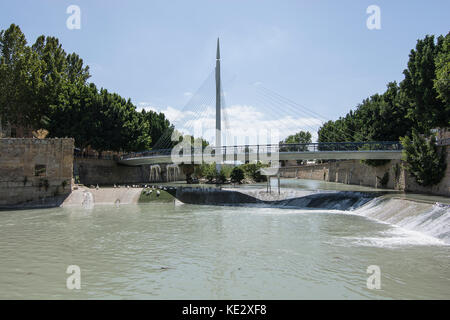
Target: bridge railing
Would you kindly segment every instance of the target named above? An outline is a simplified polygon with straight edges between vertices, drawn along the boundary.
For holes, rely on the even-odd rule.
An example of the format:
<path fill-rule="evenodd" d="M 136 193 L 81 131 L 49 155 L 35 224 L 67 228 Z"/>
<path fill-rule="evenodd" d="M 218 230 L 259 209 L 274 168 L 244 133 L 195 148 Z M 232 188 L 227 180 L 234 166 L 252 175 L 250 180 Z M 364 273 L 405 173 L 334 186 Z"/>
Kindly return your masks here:
<path fill-rule="evenodd" d="M 450 145 L 450 138 L 444 138 L 446 139 L 441 139 L 437 141 L 437 145 L 444 146 Z"/>
<path fill-rule="evenodd" d="M 212 154 L 216 153 L 220 150 L 223 155 L 228 154 L 244 154 L 251 153 L 268 154 L 276 152 L 308 152 L 331 151 L 398 151 L 402 150 L 402 146 L 400 142 L 396 141 L 385 141 L 381 142 L 328 142 L 310 143 L 274 144 L 246 145 L 224 146 L 220 148 L 212 148 Z M 172 152 L 172 149 L 156 149 L 147 151 L 130 153 L 123 156 L 119 159 L 123 160 L 135 158 L 170 156 Z M 197 154 L 201 151 L 192 147 L 189 154 Z M 183 155 L 184 152 L 190 150 L 181 150 L 179 155 Z"/>

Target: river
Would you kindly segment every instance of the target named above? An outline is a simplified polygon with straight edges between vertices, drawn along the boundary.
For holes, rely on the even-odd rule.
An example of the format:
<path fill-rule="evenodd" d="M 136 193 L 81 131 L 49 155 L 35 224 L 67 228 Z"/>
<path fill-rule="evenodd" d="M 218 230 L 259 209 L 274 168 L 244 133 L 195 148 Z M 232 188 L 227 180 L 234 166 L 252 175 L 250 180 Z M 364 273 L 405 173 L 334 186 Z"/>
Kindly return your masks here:
<path fill-rule="evenodd" d="M 114 206 L 96 206 L 92 209 L 74 208 L 59 208 L 0 212 L 0 299 L 450 299 L 450 281 L 449 208 L 417 201 L 417 210 L 428 214 L 411 215 L 412 207 L 416 205 L 401 199 L 376 199 L 356 210 L 308 209 L 274 206 L 219 206 L 172 203 L 156 203 Z M 81 274 L 81 289 L 69 290 L 66 286 L 68 265 L 80 266 Z M 283 186 L 305 190 L 330 189 L 326 186 L 302 180 L 285 180 Z M 379 267 L 381 278 L 380 289 L 369 289 L 366 284 L 368 276 L 367 268 L 374 265 Z M 332 185 L 331 189 L 340 189 L 339 185 Z M 350 186 L 341 186 L 348 191 Z"/>

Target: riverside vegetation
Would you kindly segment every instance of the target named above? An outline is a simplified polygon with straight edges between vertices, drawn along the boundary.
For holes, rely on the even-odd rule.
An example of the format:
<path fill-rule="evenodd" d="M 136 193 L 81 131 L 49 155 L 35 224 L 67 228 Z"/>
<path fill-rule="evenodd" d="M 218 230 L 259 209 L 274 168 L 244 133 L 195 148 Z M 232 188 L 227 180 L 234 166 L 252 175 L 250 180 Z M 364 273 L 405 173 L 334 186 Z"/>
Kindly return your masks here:
<path fill-rule="evenodd" d="M 226 183 L 229 181 L 233 183 L 245 183 L 262 182 L 266 181 L 266 177 L 260 174 L 260 169 L 269 165 L 260 163 L 262 162 L 242 164 L 237 166 L 227 165 L 226 164 L 221 166 L 221 170 L 217 173 L 216 167 L 216 163 L 214 162 L 210 164 L 204 163 L 195 167 L 194 172 L 194 176 L 199 179 L 205 179 L 207 183 Z"/>
<path fill-rule="evenodd" d="M 407 163 L 406 167 L 420 185 L 427 186 L 439 183 L 445 173 L 445 147 L 439 149 L 431 131 L 435 128 L 446 128 L 450 126 L 450 32 L 445 36 L 440 36 L 436 38 L 432 35 L 428 35 L 423 39 L 418 40 L 415 48 L 410 51 L 407 67 L 403 72 L 405 78 L 399 84 L 392 82 L 388 83 L 386 92 L 379 94 L 375 94 L 364 100 L 344 117 L 334 121 L 328 121 L 318 130 L 319 142 L 368 141 L 401 141 L 404 147 L 404 159 Z M 365 160 L 364 162 L 372 166 L 383 165 L 390 160 Z"/>
<path fill-rule="evenodd" d="M 89 68 L 76 53 L 67 54 L 57 38 L 43 35 L 38 37 L 33 45 L 28 45 L 25 37 L 18 25 L 12 24 L 9 28 L 0 32 L 0 121 L 3 126 L 8 124 L 34 129 L 43 128 L 49 132 L 49 137 L 74 137 L 76 147 L 83 149 L 89 146 L 98 151 L 121 151 L 126 152 L 147 150 L 152 148 L 161 137 L 171 135 L 174 129 L 163 113 L 143 110 L 139 113 L 132 101 L 103 88 L 98 89 L 94 83 L 88 83 L 90 76 Z"/>
<path fill-rule="evenodd" d="M 43 35 L 38 37 L 33 45 L 28 45 L 25 36 L 17 25 L 12 24 L 9 28 L 0 32 L 0 121 L 2 126 L 9 124 L 48 132 L 50 137 L 74 137 L 75 146 L 83 150 L 88 147 L 97 150 L 100 154 L 104 151 L 131 152 L 158 148 L 158 141 L 168 141 L 173 146 L 169 138 L 175 130 L 163 113 L 143 110 L 139 112 L 131 101 L 87 81 L 90 77 L 89 68 L 76 53 L 67 54 L 57 38 Z M 449 127 L 450 115 L 450 33 L 445 36 L 428 35 L 423 39 L 418 40 L 415 49 L 411 50 L 407 67 L 403 73 L 405 77 L 400 83 L 389 82 L 385 93 L 372 95 L 345 116 L 333 121 L 326 122 L 318 131 L 318 142 L 371 141 L 403 141 L 405 152 L 406 166 L 418 183 L 425 186 L 438 183 L 445 173 L 444 148 L 437 148 L 430 129 Z M 244 179 L 238 170 L 231 177 L 232 168 L 225 166 L 219 174 L 204 164 L 196 169 L 197 176 L 212 181 L 223 182 L 230 178 L 238 183 L 248 178 L 256 182 L 264 179 L 256 174 L 258 163 L 255 168 L 250 165 L 243 165 Z M 284 142 L 303 142 L 311 140 L 311 133 L 300 132 L 287 138 Z M 367 164 L 375 166 L 390 160 L 365 160 Z M 416 156 L 421 151 L 427 152 L 425 156 Z M 202 139 L 203 146 L 209 144 Z M 184 136 L 179 132 L 180 139 Z"/>

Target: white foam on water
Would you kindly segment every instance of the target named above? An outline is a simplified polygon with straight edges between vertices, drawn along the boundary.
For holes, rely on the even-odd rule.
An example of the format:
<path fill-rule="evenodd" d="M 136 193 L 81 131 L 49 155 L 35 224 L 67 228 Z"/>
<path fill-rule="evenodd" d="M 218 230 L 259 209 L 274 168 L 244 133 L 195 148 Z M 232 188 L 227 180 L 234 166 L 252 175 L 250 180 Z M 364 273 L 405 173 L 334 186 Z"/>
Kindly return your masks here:
<path fill-rule="evenodd" d="M 392 198 L 382 198 L 372 199 L 369 203 L 349 213 L 359 215 L 382 223 L 386 223 L 394 226 L 393 231 L 388 231 L 393 235 L 389 237 L 371 238 L 364 238 L 360 241 L 372 242 L 380 245 L 389 244 L 417 244 L 450 245 L 450 206 L 438 203 L 434 204 L 417 202 L 409 200 Z"/>
<path fill-rule="evenodd" d="M 341 239 L 348 243 L 352 245 L 377 247 L 386 248 L 393 248 L 401 246 L 437 246 L 448 245 L 444 241 L 417 231 L 408 230 L 397 226 L 393 226 L 387 231 L 378 232 L 380 236 L 370 237 L 345 237 Z"/>
<path fill-rule="evenodd" d="M 83 192 L 83 196 L 82 207 L 85 209 L 93 209 L 94 207 L 94 198 L 91 192 L 87 191 L 85 191 Z"/>

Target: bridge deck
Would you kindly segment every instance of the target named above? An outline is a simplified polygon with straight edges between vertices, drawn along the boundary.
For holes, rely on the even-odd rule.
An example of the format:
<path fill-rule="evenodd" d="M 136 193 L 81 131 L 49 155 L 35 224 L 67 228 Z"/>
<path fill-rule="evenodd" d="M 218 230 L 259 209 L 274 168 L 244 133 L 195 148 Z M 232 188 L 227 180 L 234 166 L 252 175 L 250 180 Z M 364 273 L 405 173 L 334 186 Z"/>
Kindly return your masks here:
<path fill-rule="evenodd" d="M 279 152 L 279 160 L 316 160 L 314 159 L 323 160 L 349 160 L 353 159 L 366 160 L 370 159 L 373 160 L 388 160 L 401 159 L 402 155 L 402 151 L 325 151 L 321 152 Z M 155 156 L 141 157 L 137 157 L 119 160 L 119 163 L 132 166 L 135 166 L 147 164 L 154 164 L 173 163 L 172 159 L 170 155 L 153 155 Z M 231 161 L 241 159 L 243 155 L 245 156 L 245 160 L 258 160 L 255 153 L 254 155 L 250 154 L 235 154 L 236 157 L 229 157 L 223 160 Z M 178 159 L 183 160 L 184 163 L 192 163 L 192 159 L 202 159 L 202 155 L 200 153 L 199 155 L 180 157 Z"/>
<path fill-rule="evenodd" d="M 402 146 L 397 142 L 354 142 L 350 143 L 327 143 L 305 144 L 285 144 L 271 145 L 249 146 L 234 146 L 221 148 L 222 157 L 222 161 L 247 161 L 267 159 L 280 160 L 349 160 L 353 159 L 366 160 L 393 160 L 402 158 Z M 192 163 L 200 163 L 212 157 L 206 157 L 201 153 L 192 151 L 190 155 L 177 155 L 175 161 L 171 154 L 171 150 L 167 149 L 165 150 L 157 150 L 131 154 L 125 156 L 120 159 L 119 163 L 132 166 L 148 164 L 157 164 L 177 162 Z M 214 147 L 208 150 L 214 154 Z M 274 153 L 277 153 L 277 158 Z"/>

